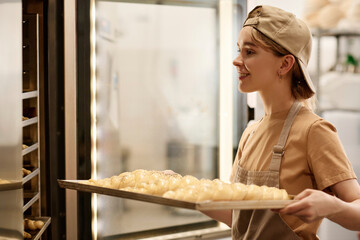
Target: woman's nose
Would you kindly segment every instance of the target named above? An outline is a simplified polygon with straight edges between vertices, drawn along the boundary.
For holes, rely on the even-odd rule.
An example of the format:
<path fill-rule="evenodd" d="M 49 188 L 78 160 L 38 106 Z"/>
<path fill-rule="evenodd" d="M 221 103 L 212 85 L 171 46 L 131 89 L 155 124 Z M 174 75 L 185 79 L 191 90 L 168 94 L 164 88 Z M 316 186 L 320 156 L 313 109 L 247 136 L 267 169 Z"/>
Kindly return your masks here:
<path fill-rule="evenodd" d="M 244 65 L 243 64 L 243 58 L 242 60 L 240 53 L 233 61 L 233 65 L 236 66 Z"/>

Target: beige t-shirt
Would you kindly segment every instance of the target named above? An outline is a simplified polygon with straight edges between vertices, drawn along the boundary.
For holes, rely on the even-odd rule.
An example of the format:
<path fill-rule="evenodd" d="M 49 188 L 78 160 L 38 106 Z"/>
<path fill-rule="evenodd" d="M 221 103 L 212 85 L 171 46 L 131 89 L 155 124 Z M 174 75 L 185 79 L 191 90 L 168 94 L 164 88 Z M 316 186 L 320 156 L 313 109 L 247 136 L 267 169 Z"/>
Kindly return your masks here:
<path fill-rule="evenodd" d="M 307 188 L 323 190 L 336 183 L 349 179 L 354 179 L 356 176 L 342 146 L 337 134 L 336 128 L 331 124 L 318 116 L 305 107 L 302 107 L 294 121 L 292 126 L 285 146 L 280 169 L 280 188 L 286 189 L 289 194 L 295 195 Z M 288 111 L 284 111 L 273 114 L 264 116 L 261 120 L 247 128 L 244 132 L 241 138 L 231 177 L 232 182 L 238 164 L 246 170 L 257 171 L 267 171 L 271 162 L 273 146 L 277 144 Z M 283 215 L 281 216 L 290 227 L 303 239 L 316 239 L 316 233 L 321 222 L 319 221 L 308 224 L 303 222 L 298 218 L 293 216 Z"/>

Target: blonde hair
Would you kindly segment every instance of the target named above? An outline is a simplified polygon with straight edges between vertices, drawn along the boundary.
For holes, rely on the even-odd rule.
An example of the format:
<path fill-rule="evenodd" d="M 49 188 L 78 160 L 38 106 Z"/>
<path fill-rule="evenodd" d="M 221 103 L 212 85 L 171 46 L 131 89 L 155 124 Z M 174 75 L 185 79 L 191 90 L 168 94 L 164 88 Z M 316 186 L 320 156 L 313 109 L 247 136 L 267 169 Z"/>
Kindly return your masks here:
<path fill-rule="evenodd" d="M 293 66 L 291 71 L 292 75 L 291 86 L 291 92 L 293 96 L 296 100 L 302 101 L 306 107 L 313 111 L 315 110 L 316 104 L 316 99 L 315 94 L 309 87 L 298 64 L 298 59 L 294 56 L 296 60 Z M 271 51 L 277 56 L 281 57 L 289 54 L 293 55 L 284 48 L 269 38 L 254 28 L 252 28 L 251 37 L 252 35 L 252 40 L 256 42 L 260 47 L 267 49 Z"/>

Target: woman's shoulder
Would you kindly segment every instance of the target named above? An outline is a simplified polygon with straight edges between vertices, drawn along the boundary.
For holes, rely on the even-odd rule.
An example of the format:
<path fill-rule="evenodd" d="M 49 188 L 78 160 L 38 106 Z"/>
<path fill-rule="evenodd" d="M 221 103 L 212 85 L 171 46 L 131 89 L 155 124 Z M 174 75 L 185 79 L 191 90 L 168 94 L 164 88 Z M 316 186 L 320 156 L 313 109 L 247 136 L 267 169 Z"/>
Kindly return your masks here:
<path fill-rule="evenodd" d="M 311 125 L 317 122 L 325 120 L 314 112 L 308 108 L 304 106 L 299 112 L 297 118 L 296 118 L 298 121 L 308 125 Z"/>
<path fill-rule="evenodd" d="M 307 107 L 303 107 L 299 112 L 297 121 L 299 126 L 303 129 L 305 128 L 315 130 L 317 129 L 321 129 L 325 130 L 326 129 L 333 132 L 336 132 L 336 129 L 333 124 L 326 120 L 321 117 L 308 108 Z"/>

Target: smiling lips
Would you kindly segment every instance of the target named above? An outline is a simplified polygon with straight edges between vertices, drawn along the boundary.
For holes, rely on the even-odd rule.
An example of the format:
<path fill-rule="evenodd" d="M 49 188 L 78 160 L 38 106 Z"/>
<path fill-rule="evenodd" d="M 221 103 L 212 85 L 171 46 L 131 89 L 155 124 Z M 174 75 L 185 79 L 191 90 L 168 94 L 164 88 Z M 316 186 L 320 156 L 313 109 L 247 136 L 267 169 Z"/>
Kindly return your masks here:
<path fill-rule="evenodd" d="M 239 73 L 239 79 L 242 80 L 246 78 L 246 77 L 250 75 L 249 73 Z"/>

